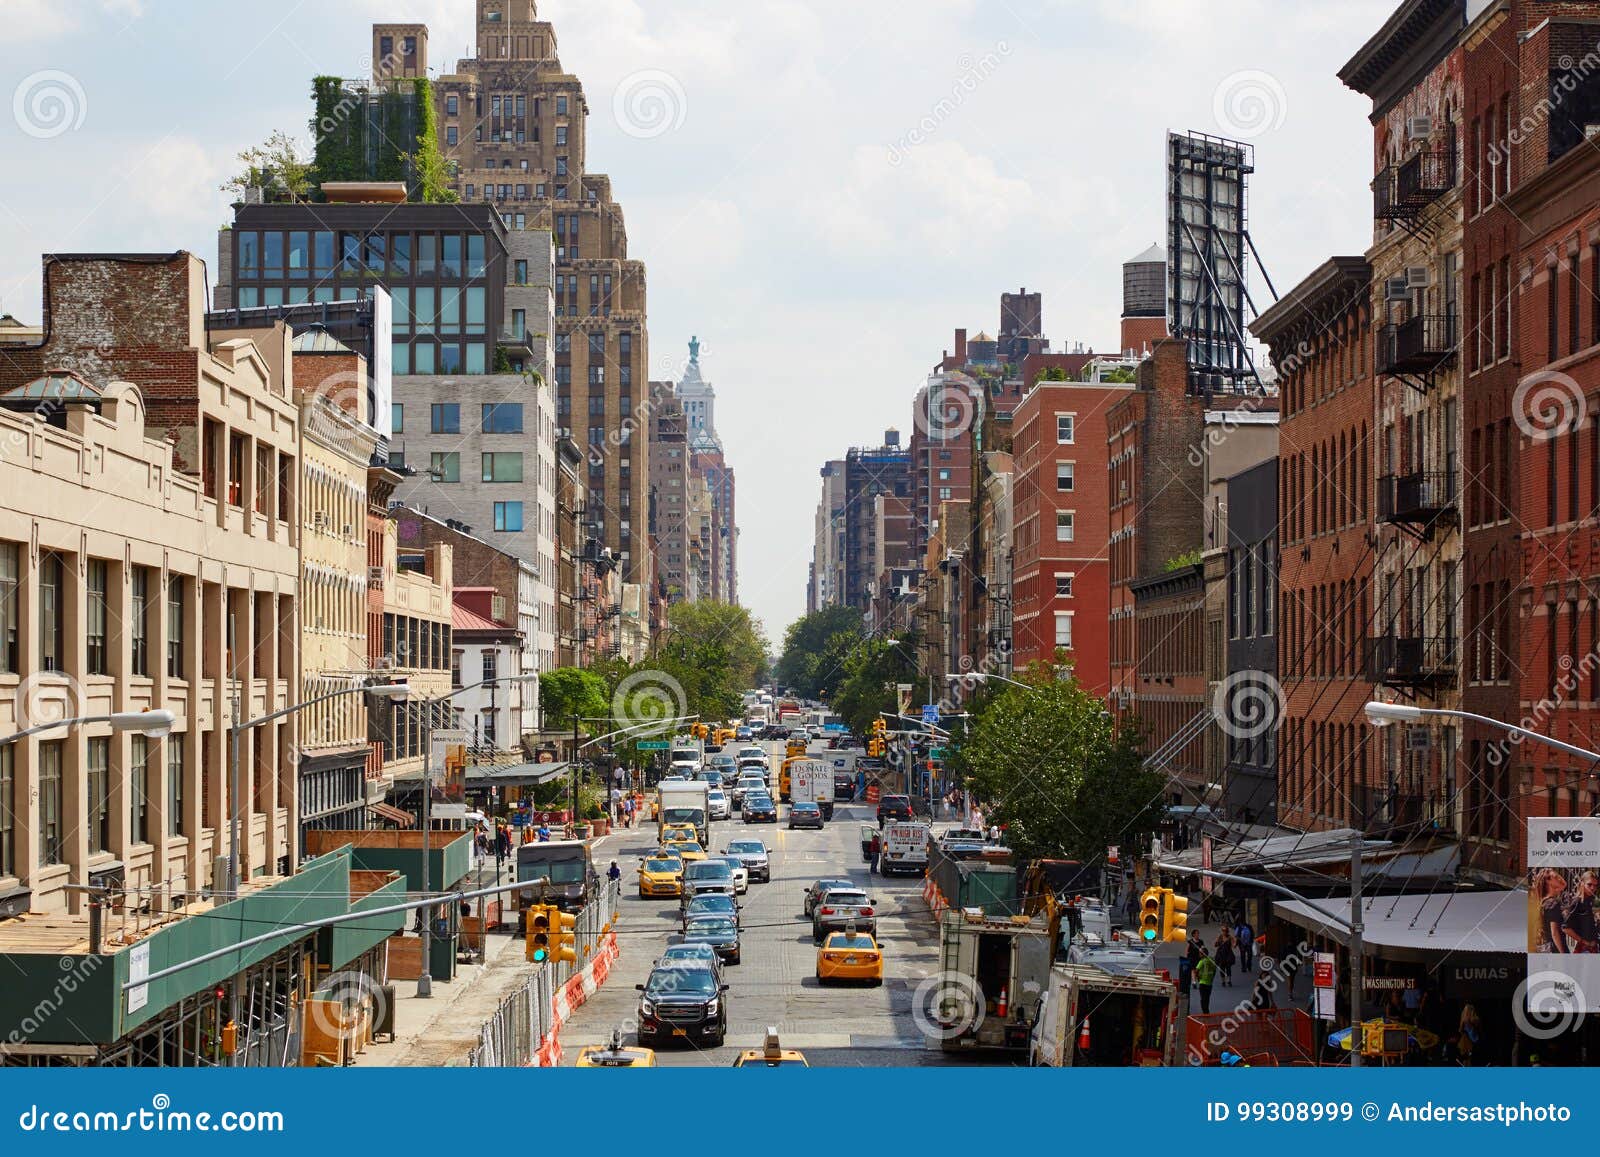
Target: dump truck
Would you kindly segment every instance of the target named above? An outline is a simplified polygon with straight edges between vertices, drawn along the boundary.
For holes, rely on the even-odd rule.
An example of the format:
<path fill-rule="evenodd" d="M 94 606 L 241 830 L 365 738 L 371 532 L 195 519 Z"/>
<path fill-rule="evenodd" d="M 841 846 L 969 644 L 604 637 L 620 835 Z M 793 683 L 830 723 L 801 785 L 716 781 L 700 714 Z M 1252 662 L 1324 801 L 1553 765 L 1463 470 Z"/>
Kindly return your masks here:
<path fill-rule="evenodd" d="M 986 917 L 980 909 L 946 909 L 940 919 L 940 961 L 945 981 L 935 995 L 930 1014 L 937 1027 L 944 1052 L 1003 1050 L 1025 1054 L 1029 1048 L 1030 1032 L 1050 971 L 1052 952 L 1052 924 L 1047 916 Z"/>
<path fill-rule="evenodd" d="M 657 807 L 658 833 L 664 833 L 669 824 L 693 824 L 701 846 L 709 846 L 709 784 L 703 780 L 667 780 L 658 785 Z"/>
<path fill-rule="evenodd" d="M 1029 1043 L 1029 1059 L 1032 1064 L 1056 1067 L 1168 1067 L 1176 1063 L 1177 985 L 1163 972 L 1137 970 L 1114 973 L 1090 964 L 1057 964 L 1050 969 Z"/>

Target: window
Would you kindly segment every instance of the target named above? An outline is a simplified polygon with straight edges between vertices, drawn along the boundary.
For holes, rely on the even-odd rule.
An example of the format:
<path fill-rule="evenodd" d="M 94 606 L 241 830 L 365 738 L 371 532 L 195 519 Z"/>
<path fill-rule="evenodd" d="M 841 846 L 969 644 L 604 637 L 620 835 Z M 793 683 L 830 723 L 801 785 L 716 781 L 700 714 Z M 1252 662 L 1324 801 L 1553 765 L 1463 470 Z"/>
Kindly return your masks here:
<path fill-rule="evenodd" d="M 61 556 L 54 552 L 45 552 L 41 557 L 39 581 L 39 638 L 41 671 L 63 671 L 66 652 L 64 630 L 65 575 Z"/>
<path fill-rule="evenodd" d="M 1075 440 L 1075 414 L 1059 414 L 1056 419 L 1057 425 L 1057 444 L 1072 444 Z"/>
<path fill-rule="evenodd" d="M 456 452 L 433 452 L 430 456 L 430 472 L 434 481 L 442 483 L 460 483 L 460 455 Z"/>
<path fill-rule="evenodd" d="M 1056 541 L 1061 542 L 1074 542 L 1074 512 L 1068 511 L 1058 511 L 1056 515 Z"/>
<path fill-rule="evenodd" d="M 512 337 L 525 339 L 527 335 L 526 318 L 526 309 L 513 309 L 510 328 Z"/>
<path fill-rule="evenodd" d="M 237 246 L 239 271 L 241 278 L 252 279 L 259 277 L 260 265 L 260 235 L 253 231 L 242 231 L 238 233 Z"/>
<path fill-rule="evenodd" d="M 184 581 L 181 575 L 169 574 L 167 588 L 168 619 L 167 624 L 167 674 L 170 679 L 184 679 L 183 647 L 184 643 Z"/>
<path fill-rule="evenodd" d="M 451 94 L 446 97 L 446 114 L 449 116 L 455 116 L 459 115 L 459 104 L 458 95 Z"/>
<path fill-rule="evenodd" d="M 485 403 L 482 407 L 482 420 L 483 432 L 487 434 L 519 434 L 523 432 L 523 406 L 519 403 Z"/>
<path fill-rule="evenodd" d="M 87 593 L 86 671 L 92 675 L 104 675 L 108 673 L 107 660 L 107 623 L 108 615 L 107 592 L 107 565 L 104 560 L 92 559 L 88 562 Z"/>
<path fill-rule="evenodd" d="M 97 737 L 87 740 L 86 795 L 85 811 L 89 854 L 94 855 L 110 850 L 109 779 L 109 738 Z"/>
<path fill-rule="evenodd" d="M 567 143 L 568 126 L 562 125 L 557 125 L 555 131 L 556 135 L 555 142 L 556 146 L 561 147 L 565 147 Z"/>
<path fill-rule="evenodd" d="M 148 617 L 151 591 L 150 570 L 145 567 L 135 567 L 132 572 L 132 591 L 129 618 L 131 645 L 131 671 L 135 676 L 149 676 L 148 647 Z"/>
<path fill-rule="evenodd" d="M 555 102 L 556 106 L 555 110 L 557 116 L 564 116 L 568 114 L 568 98 L 563 95 L 557 95 Z"/>
<path fill-rule="evenodd" d="M 514 264 L 514 282 L 518 285 L 524 285 L 528 284 L 528 264 L 526 260 L 522 259 L 517 259 Z"/>
<path fill-rule="evenodd" d="M 1056 487 L 1059 492 L 1070 492 L 1074 490 L 1074 478 L 1075 462 L 1058 462 L 1056 473 Z"/>
<path fill-rule="evenodd" d="M 0 671 L 18 673 L 18 620 L 20 568 L 19 547 L 16 543 L 2 543 L 0 547 Z M 0 806 L 9 806 L 9 796 L 0 797 Z"/>
<path fill-rule="evenodd" d="M 15 858 L 16 843 L 14 802 L 14 755 L 15 745 L 8 744 L 0 747 L 0 875 L 13 876 L 17 874 Z"/>
<path fill-rule="evenodd" d="M 521 532 L 523 528 L 523 503 L 516 501 L 510 502 L 494 502 L 493 507 L 494 530 L 498 532 Z"/>
<path fill-rule="evenodd" d="M 504 483 L 521 482 L 523 478 L 523 455 L 519 452 L 486 452 L 481 455 L 481 480 L 485 482 Z"/>
<path fill-rule="evenodd" d="M 296 231 L 288 234 L 289 241 L 288 256 L 288 274 L 291 279 L 303 279 L 308 276 L 310 256 L 310 234 L 306 231 Z"/>
<path fill-rule="evenodd" d="M 460 405 L 456 403 L 433 403 L 431 407 L 431 433 L 460 434 Z"/>
<path fill-rule="evenodd" d="M 404 432 L 404 406 L 398 402 L 391 405 L 391 425 L 393 434 L 400 434 Z"/>
<path fill-rule="evenodd" d="M 458 128 L 454 125 L 448 125 L 446 128 L 446 142 L 447 147 L 456 147 L 458 144 Z M 468 195 L 470 198 L 471 194 L 469 191 Z"/>
<path fill-rule="evenodd" d="M 1054 615 L 1055 627 L 1055 634 L 1054 643 L 1055 647 L 1072 648 L 1072 629 L 1073 615 L 1069 612 L 1059 612 Z"/>
<path fill-rule="evenodd" d="M 498 654 L 492 647 L 485 647 L 482 652 L 482 679 L 486 682 L 496 680 L 498 676 Z"/>
<path fill-rule="evenodd" d="M 63 780 L 64 740 L 41 742 L 39 746 L 38 768 L 39 866 L 65 862 L 63 811 Z"/>
<path fill-rule="evenodd" d="M 1057 574 L 1055 577 L 1057 597 L 1072 597 L 1074 574 Z"/>
<path fill-rule="evenodd" d="M 168 782 L 167 799 L 167 831 L 170 836 L 180 836 L 184 834 L 183 806 L 184 802 L 184 781 L 185 771 L 183 745 L 180 736 L 175 735 L 166 741 Z"/>
<path fill-rule="evenodd" d="M 332 270 L 334 263 L 334 233 L 327 231 L 320 231 L 314 234 L 313 245 L 313 269 L 319 272 L 328 272 Z"/>
<path fill-rule="evenodd" d="M 149 739 L 143 735 L 134 735 L 131 739 L 131 753 L 127 789 L 130 807 L 130 842 L 134 844 L 149 843 L 148 755 Z"/>

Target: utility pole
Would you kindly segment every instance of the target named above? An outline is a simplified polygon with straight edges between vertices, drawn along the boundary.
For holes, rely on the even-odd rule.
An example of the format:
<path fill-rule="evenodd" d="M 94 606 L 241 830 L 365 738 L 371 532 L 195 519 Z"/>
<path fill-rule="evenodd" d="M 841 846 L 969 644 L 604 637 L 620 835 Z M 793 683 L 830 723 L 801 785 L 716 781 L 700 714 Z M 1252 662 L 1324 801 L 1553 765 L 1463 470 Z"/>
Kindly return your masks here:
<path fill-rule="evenodd" d="M 1364 981 L 1363 972 L 1362 862 L 1364 846 L 1362 830 L 1358 829 L 1352 836 L 1351 881 L 1351 907 L 1349 941 L 1350 967 L 1351 1067 L 1361 1067 L 1362 1021 L 1361 1007 Z"/>

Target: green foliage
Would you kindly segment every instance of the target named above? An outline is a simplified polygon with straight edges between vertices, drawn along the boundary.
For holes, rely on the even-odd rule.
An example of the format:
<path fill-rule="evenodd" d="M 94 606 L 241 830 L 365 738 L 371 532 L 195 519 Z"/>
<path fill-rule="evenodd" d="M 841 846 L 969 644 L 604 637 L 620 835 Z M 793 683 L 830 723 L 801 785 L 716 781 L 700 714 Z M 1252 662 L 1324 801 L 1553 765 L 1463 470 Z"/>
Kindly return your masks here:
<path fill-rule="evenodd" d="M 777 682 L 804 698 L 815 698 L 830 685 L 836 686 L 842 677 L 845 663 L 850 653 L 865 636 L 859 611 L 848 607 L 827 607 L 807 615 L 791 624 L 785 634 L 784 649 L 774 672 Z"/>
<path fill-rule="evenodd" d="M 365 118 L 364 105 L 358 102 L 353 94 L 347 94 L 342 79 L 331 76 L 317 76 L 312 80 L 313 114 L 310 127 L 315 146 L 313 173 L 316 183 L 356 180 L 366 178 L 364 138 Z"/>
<path fill-rule="evenodd" d="M 1197 548 L 1169 558 L 1163 565 L 1162 572 L 1169 573 L 1195 566 L 1200 564 L 1202 560 L 1202 551 Z"/>
<path fill-rule="evenodd" d="M 1084 691 L 1073 679 L 1063 681 L 1031 671 L 1029 688 L 1008 687 L 975 710 L 969 732 L 950 757 L 950 769 L 965 779 L 980 799 L 991 801 L 985 813 L 1007 828 L 1007 842 L 1023 859 L 1060 858 L 1099 861 L 1109 843 L 1135 847 L 1155 832 L 1164 814 L 1164 777 L 1143 767 L 1138 728 L 1126 727 L 1118 734 L 1100 700 Z"/>
<path fill-rule="evenodd" d="M 762 624 L 744 607 L 708 601 L 690 603 L 681 602 L 670 607 L 668 615 L 669 632 L 665 641 L 666 647 L 685 657 L 692 656 L 701 648 L 721 647 L 725 655 L 732 690 L 736 693 L 765 681 L 768 644 Z"/>
<path fill-rule="evenodd" d="M 513 372 L 511 362 L 507 351 L 502 347 L 497 346 L 495 351 L 493 369 L 494 374 L 508 374 Z"/>
<path fill-rule="evenodd" d="M 1070 380 L 1067 372 L 1063 367 L 1055 366 L 1048 366 L 1035 377 L 1035 385 L 1039 382 L 1064 382 Z"/>
<path fill-rule="evenodd" d="M 610 716 L 610 698 L 605 680 L 593 671 L 576 668 L 559 668 L 540 675 L 540 691 L 545 730 L 572 730 L 575 716 L 590 719 Z M 592 725 L 581 725 L 580 730 L 592 731 Z"/>
<path fill-rule="evenodd" d="M 914 640 L 896 645 L 876 638 L 859 641 L 844 660 L 843 675 L 829 697 L 830 705 L 858 735 L 865 734 L 880 712 L 895 712 L 898 704 L 896 683 L 917 683 Z"/>
<path fill-rule="evenodd" d="M 1137 372 L 1131 368 L 1120 367 L 1103 371 L 1099 379 L 1101 384 L 1134 384 L 1137 380 Z"/>
<path fill-rule="evenodd" d="M 242 199 L 245 189 L 259 186 L 270 196 L 299 201 L 306 199 L 311 193 L 311 165 L 301 156 L 299 144 L 287 133 L 280 130 L 272 133 L 264 143 L 241 151 L 237 158 L 244 168 L 219 187 L 223 191 L 233 193 L 236 199 Z"/>
<path fill-rule="evenodd" d="M 425 203 L 457 203 L 460 196 L 450 187 L 454 176 L 454 165 L 444 157 L 439 144 L 437 113 L 429 80 L 417 77 L 413 82 L 413 95 L 417 125 L 415 150 L 402 155 L 409 165 L 415 178 L 415 196 Z"/>

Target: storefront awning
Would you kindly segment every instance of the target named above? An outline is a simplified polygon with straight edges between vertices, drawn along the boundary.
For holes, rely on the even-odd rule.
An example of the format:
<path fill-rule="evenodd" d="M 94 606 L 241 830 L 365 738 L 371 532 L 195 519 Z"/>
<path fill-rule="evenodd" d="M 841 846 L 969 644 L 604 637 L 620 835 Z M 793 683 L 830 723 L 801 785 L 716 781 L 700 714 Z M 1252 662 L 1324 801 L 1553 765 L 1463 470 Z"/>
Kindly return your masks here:
<path fill-rule="evenodd" d="M 375 816 L 404 828 L 414 827 L 416 822 L 414 815 L 404 810 L 382 802 L 368 803 L 368 810 Z"/>
<path fill-rule="evenodd" d="M 1367 951 L 1381 950 L 1385 956 L 1411 960 L 1425 960 L 1452 953 L 1526 954 L 1527 948 L 1528 892 L 1520 890 L 1376 896 L 1363 902 L 1363 942 Z M 1274 901 L 1273 914 L 1301 927 L 1347 945 L 1348 928 L 1301 902 Z M 1321 906 L 1343 916 L 1349 911 L 1350 898 L 1334 896 L 1318 901 Z"/>
<path fill-rule="evenodd" d="M 504 765 L 468 765 L 465 770 L 465 783 L 468 788 L 482 788 L 494 786 L 531 786 L 570 774 L 571 764 L 566 762 L 524 763 Z M 420 786 L 421 772 L 417 770 L 396 777 L 396 785 Z M 436 778 L 435 788 L 437 793 L 438 783 Z"/>

